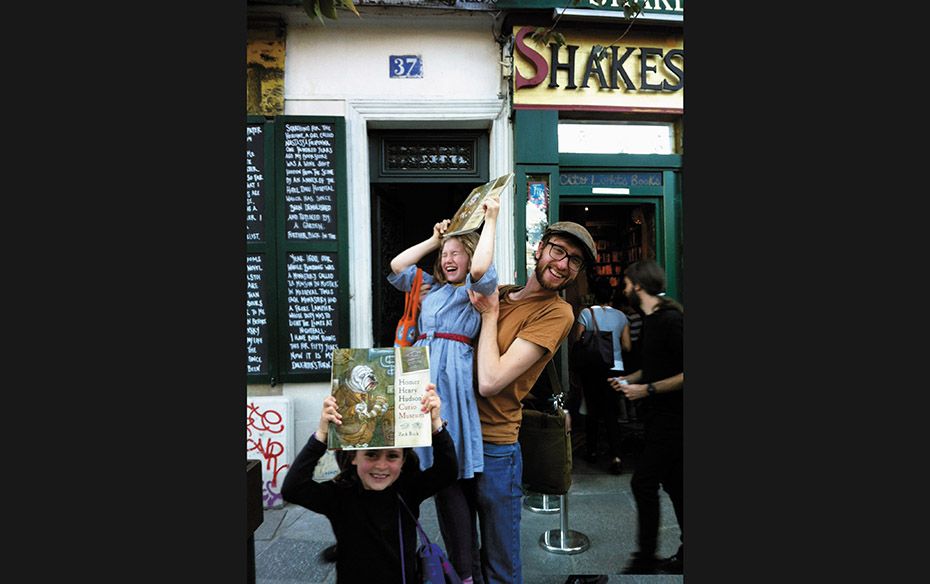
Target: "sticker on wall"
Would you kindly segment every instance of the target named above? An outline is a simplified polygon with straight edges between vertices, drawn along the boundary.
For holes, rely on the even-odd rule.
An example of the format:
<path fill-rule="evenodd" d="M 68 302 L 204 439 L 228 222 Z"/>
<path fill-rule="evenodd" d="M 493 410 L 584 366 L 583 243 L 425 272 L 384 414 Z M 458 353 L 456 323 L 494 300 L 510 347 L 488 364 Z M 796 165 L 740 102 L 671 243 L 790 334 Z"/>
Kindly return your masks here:
<path fill-rule="evenodd" d="M 280 493 L 282 483 L 286 472 L 293 460 L 293 406 L 289 399 L 280 396 L 260 397 L 255 396 L 246 399 L 246 434 L 247 458 L 262 461 L 262 486 L 263 508 L 281 508 L 284 503 Z"/>
<path fill-rule="evenodd" d="M 535 252 L 544 231 L 548 224 L 549 190 L 548 175 L 527 175 L 526 228 L 526 273 L 528 279 L 535 269 Z"/>
<path fill-rule="evenodd" d="M 327 450 L 318 462 L 313 475 L 313 480 L 317 482 L 324 482 L 335 477 L 340 471 L 335 455 L 336 450 Z"/>
<path fill-rule="evenodd" d="M 390 78 L 423 78 L 423 63 L 420 55 L 389 55 L 389 66 Z"/>

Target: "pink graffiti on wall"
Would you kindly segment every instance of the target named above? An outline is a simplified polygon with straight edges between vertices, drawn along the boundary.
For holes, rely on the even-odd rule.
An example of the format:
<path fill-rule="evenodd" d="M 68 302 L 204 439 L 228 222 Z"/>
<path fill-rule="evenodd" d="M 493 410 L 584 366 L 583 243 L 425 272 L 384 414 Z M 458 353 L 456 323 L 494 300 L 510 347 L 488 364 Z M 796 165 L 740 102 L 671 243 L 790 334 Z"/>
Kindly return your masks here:
<path fill-rule="evenodd" d="M 284 451 L 284 444 L 273 435 L 281 435 L 284 430 L 283 417 L 280 412 L 272 408 L 263 410 L 253 403 L 248 403 L 247 408 L 246 428 L 247 432 L 247 453 L 257 452 L 265 462 L 265 469 L 271 473 L 271 480 L 265 482 L 263 489 L 263 497 L 265 506 L 271 506 L 282 500 L 278 483 L 278 474 L 288 467 L 288 464 L 282 464 L 280 458 Z"/>

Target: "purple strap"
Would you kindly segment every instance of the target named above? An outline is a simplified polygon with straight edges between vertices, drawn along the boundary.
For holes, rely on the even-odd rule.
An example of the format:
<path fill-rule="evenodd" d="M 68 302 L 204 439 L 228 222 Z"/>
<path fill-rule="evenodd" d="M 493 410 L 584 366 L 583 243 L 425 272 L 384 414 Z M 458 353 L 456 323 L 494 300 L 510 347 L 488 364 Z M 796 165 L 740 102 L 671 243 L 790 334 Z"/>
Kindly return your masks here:
<path fill-rule="evenodd" d="M 401 519 L 400 510 L 398 507 L 398 523 L 400 544 L 400 548 L 402 568 L 402 583 L 406 584 L 405 567 L 405 559 L 403 538 L 401 524 Z"/>
<path fill-rule="evenodd" d="M 398 523 L 401 557 L 403 582 L 406 584 L 405 563 L 405 558 L 400 509 L 398 507 Z M 415 523 L 421 539 L 425 541 L 427 546 L 431 543 L 422 527 L 402 498 L 398 492 L 397 496 L 401 504 L 407 511 L 413 519 Z"/>
<path fill-rule="evenodd" d="M 416 525 L 421 541 L 427 546 L 431 546 L 431 542 L 416 517 L 408 507 L 398 492 L 397 496 L 401 504 L 407 511 L 413 519 Z M 447 579 L 451 578 L 451 581 L 457 584 L 461 584 L 461 580 L 449 562 L 440 552 L 440 558 L 442 563 L 443 571 Z M 400 542 L 403 582 L 406 584 L 405 563 L 402 528 L 401 525 L 401 519 L 400 508 L 398 508 L 398 525 Z"/>
<path fill-rule="evenodd" d="M 407 511 L 413 519 L 415 523 L 420 536 L 427 546 L 431 544 L 431 543 L 428 537 L 414 514 L 410 510 L 398 492 L 397 496 L 399 500 L 403 506 Z"/>

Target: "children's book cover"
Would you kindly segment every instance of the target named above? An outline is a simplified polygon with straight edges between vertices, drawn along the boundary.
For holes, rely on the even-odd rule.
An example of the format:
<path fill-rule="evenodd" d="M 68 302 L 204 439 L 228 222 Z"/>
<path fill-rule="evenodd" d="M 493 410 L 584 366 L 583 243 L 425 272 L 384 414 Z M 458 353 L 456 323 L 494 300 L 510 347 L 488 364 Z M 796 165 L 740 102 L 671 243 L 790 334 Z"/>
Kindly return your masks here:
<path fill-rule="evenodd" d="M 342 425 L 330 424 L 327 441 L 330 449 L 346 449 L 399 448 L 431 445 L 431 426 L 429 413 L 421 412 L 421 400 L 430 381 L 428 347 L 362 348 L 337 348 L 332 353 L 332 393 L 336 398 L 338 411 L 342 414 Z"/>
<path fill-rule="evenodd" d="M 473 189 L 469 195 L 454 215 L 443 237 L 447 237 L 475 231 L 480 227 L 484 220 L 484 212 L 482 205 L 485 199 L 492 194 L 501 195 L 515 176 L 511 173 L 497 178 Z"/>

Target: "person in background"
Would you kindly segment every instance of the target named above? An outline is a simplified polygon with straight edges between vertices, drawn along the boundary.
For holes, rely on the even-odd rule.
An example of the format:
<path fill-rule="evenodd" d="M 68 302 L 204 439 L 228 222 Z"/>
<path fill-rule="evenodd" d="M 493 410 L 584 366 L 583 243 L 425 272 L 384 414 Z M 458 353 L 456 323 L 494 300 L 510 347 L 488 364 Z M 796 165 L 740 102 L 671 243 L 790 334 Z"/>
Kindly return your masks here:
<path fill-rule="evenodd" d="M 621 277 L 621 285 L 614 290 L 612 306 L 625 313 L 629 321 L 629 325 L 631 348 L 620 351 L 626 371 L 631 372 L 640 369 L 640 338 L 643 321 L 643 315 L 640 309 L 634 307 L 624 293 Z M 636 412 L 636 403 L 625 399 L 621 393 L 618 402 L 621 422 L 639 421 Z M 625 440 L 621 429 L 621 444 Z"/>
<path fill-rule="evenodd" d="M 642 367 L 638 370 L 610 381 L 612 388 L 625 394 L 627 398 L 641 403 L 640 413 L 644 424 L 645 442 L 643 451 L 638 458 L 631 485 L 637 508 L 638 529 L 637 534 L 638 549 L 624 570 L 624 574 L 682 573 L 683 563 L 683 326 L 683 309 L 680 304 L 664 295 L 666 279 L 664 270 L 653 260 L 643 260 L 628 266 L 624 278 L 624 292 L 635 306 L 640 307 L 645 315 L 642 336 Z M 681 543 L 676 554 L 663 560 L 656 558 L 660 510 L 659 492 L 660 484 L 671 500 L 681 534 Z"/>
<path fill-rule="evenodd" d="M 637 371 L 640 367 L 640 338 L 643 322 L 643 315 L 641 310 L 633 305 L 630 300 L 625 294 L 622 285 L 614 290 L 612 302 L 613 307 L 623 312 L 628 317 L 631 347 L 622 349 L 622 358 L 627 371 Z"/>
<path fill-rule="evenodd" d="M 411 449 L 387 448 L 348 451 L 346 468 L 331 480 L 319 483 L 313 480 L 314 469 L 325 452 L 329 424 L 341 425 L 342 417 L 337 411 L 335 397 L 325 397 L 318 427 L 295 459 L 283 481 L 281 493 L 284 500 L 324 515 L 329 519 L 337 541 L 336 576 L 337 584 L 353 584 L 361 582 L 383 582 L 405 584 L 416 584 L 421 581 L 417 572 L 417 536 L 415 523 L 406 512 L 401 512 L 400 496 L 415 516 L 419 517 L 419 503 L 455 481 L 457 466 L 453 444 L 449 434 L 444 431 L 440 414 L 441 401 L 431 383 L 421 400 L 421 412 L 429 412 L 432 430 L 433 466 L 422 472 Z M 398 527 L 399 516 L 402 528 Z"/>
<path fill-rule="evenodd" d="M 473 290 L 469 291 L 472 302 L 481 314 L 481 329 L 477 351 L 478 407 L 484 451 L 484 470 L 477 479 L 477 508 L 480 526 L 482 568 L 487 584 L 518 584 L 523 582 L 520 554 L 520 539 L 522 459 L 518 436 L 522 415 L 521 403 L 572 328 L 573 314 L 571 305 L 559 296 L 559 292 L 573 282 L 585 265 L 593 263 L 596 253 L 593 238 L 583 226 L 572 222 L 557 222 L 546 228 L 535 252 L 536 265 L 525 286 L 502 285 L 496 294 L 484 295 Z"/>
<path fill-rule="evenodd" d="M 430 380 L 436 385 L 443 404 L 443 417 L 448 423 L 447 429 L 454 443 L 459 464 L 458 481 L 436 494 L 435 503 L 439 526 L 451 563 L 465 584 L 481 583 L 476 516 L 475 475 L 483 471 L 484 463 L 480 424 L 473 385 L 474 343 L 481 323 L 478 313 L 470 303 L 468 290 L 489 294 L 497 289 L 498 279 L 493 260 L 493 251 L 500 196 L 492 195 L 483 202 L 484 222 L 480 236 L 474 232 L 456 236 L 442 237 L 450 221 L 436 223 L 431 237 L 403 251 L 392 260 L 388 281 L 401 291 L 409 291 L 416 271 L 416 262 L 432 251 L 439 250 L 432 275 L 424 274 L 423 283 L 432 286 L 423 300 L 418 318 L 419 337 L 414 346 L 430 346 Z M 421 468 L 426 469 L 433 463 L 431 448 L 417 448 Z"/>
<path fill-rule="evenodd" d="M 597 439 L 599 422 L 603 419 L 606 430 L 610 460 L 609 471 L 614 474 L 620 474 L 622 470 L 620 443 L 620 426 L 618 422 L 620 398 L 608 384 L 607 377 L 621 375 L 624 371 L 622 352 L 631 350 L 630 329 L 626 314 L 608 305 L 614 291 L 608 281 L 602 278 L 595 282 L 593 288 L 595 304 L 581 311 L 572 332 L 572 339 L 576 342 L 586 330 L 593 330 L 596 321 L 598 331 L 611 331 L 613 351 L 613 366 L 611 370 L 595 370 L 587 369 L 580 371 L 587 412 L 584 425 L 586 450 L 585 459 L 592 463 L 596 463 L 598 451 L 598 443 Z"/>

